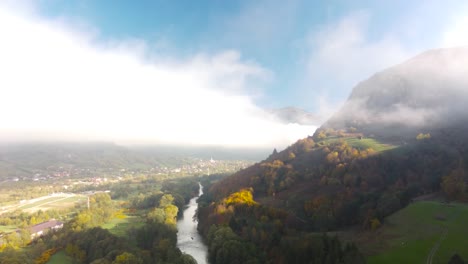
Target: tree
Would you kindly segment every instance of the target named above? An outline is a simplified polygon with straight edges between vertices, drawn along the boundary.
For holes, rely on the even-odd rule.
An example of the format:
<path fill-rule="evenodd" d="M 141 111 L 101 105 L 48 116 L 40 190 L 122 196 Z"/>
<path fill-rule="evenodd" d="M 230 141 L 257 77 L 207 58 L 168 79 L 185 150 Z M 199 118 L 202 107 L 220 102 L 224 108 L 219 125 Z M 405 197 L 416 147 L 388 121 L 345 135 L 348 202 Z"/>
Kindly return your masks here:
<path fill-rule="evenodd" d="M 320 139 L 325 139 L 327 136 L 328 135 L 324 133 L 326 132 L 322 130 L 317 134 L 317 138 Z"/>
<path fill-rule="evenodd" d="M 66 247 L 65 252 L 70 256 L 82 262 L 86 259 L 86 253 L 85 251 L 80 249 L 77 245 L 69 243 Z"/>
<path fill-rule="evenodd" d="M 449 264 L 463 264 L 465 263 L 463 259 L 457 254 L 454 254 L 450 259 L 448 263 Z"/>
<path fill-rule="evenodd" d="M 182 254 L 182 256 L 181 256 L 179 261 L 176 263 L 181 264 L 197 264 L 197 261 L 190 255 L 186 254 Z"/>
<path fill-rule="evenodd" d="M 463 198 L 466 188 L 466 186 L 464 178 L 464 171 L 462 168 L 458 168 L 448 175 L 443 177 L 442 180 L 441 187 L 444 192 L 447 196 L 449 200 L 454 200 Z"/>
<path fill-rule="evenodd" d="M 150 212 L 148 213 L 147 217 L 148 221 L 158 223 L 164 223 L 166 216 L 164 209 L 159 208 L 155 208 Z"/>
<path fill-rule="evenodd" d="M 142 263 L 141 259 L 138 258 L 134 255 L 130 253 L 126 252 L 124 252 L 116 257 L 112 264 L 138 264 Z"/>
<path fill-rule="evenodd" d="M 431 135 L 429 133 L 425 134 L 421 133 L 417 135 L 416 139 L 419 140 L 430 139 L 431 137 Z"/>
<path fill-rule="evenodd" d="M 169 205 L 173 204 L 174 198 L 171 194 L 166 194 L 162 196 L 160 202 L 159 207 L 163 208 Z"/>
<path fill-rule="evenodd" d="M 165 216 L 166 216 L 165 220 L 165 224 L 175 227 L 176 225 L 177 219 L 176 219 L 178 211 L 178 209 L 176 206 L 172 205 L 169 205 L 164 208 Z"/>
<path fill-rule="evenodd" d="M 374 231 L 380 227 L 381 226 L 381 222 L 378 220 L 380 219 L 374 218 L 371 221 L 370 226 L 371 224 L 371 230 Z"/>

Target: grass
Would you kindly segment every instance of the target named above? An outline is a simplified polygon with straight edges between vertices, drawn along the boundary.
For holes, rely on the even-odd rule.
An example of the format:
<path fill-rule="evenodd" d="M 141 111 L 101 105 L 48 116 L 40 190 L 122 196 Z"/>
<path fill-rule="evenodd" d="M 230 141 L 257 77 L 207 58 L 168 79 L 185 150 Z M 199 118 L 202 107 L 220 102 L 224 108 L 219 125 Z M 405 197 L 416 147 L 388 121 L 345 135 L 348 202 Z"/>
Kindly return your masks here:
<path fill-rule="evenodd" d="M 63 251 L 59 251 L 51 257 L 47 264 L 75 264 L 78 263 L 74 260 Z"/>
<path fill-rule="evenodd" d="M 74 196 L 68 197 L 59 196 L 55 197 L 52 197 L 48 198 L 29 204 L 21 205 L 16 208 L 19 209 L 31 212 L 34 211 L 43 210 L 43 211 L 51 209 L 61 209 L 65 208 L 72 207 L 78 202 L 87 200 L 86 199 L 86 197 L 82 196 Z"/>
<path fill-rule="evenodd" d="M 349 146 L 351 146 L 360 150 L 365 150 L 370 148 L 377 152 L 381 152 L 393 149 L 397 147 L 397 146 L 389 144 L 385 144 L 376 140 L 377 139 L 369 138 L 365 138 L 359 139 L 355 137 L 343 137 L 331 136 L 333 137 L 329 137 L 319 142 L 322 142 L 326 144 L 331 144 L 342 140 L 346 142 Z"/>
<path fill-rule="evenodd" d="M 363 150 L 370 148 L 371 148 L 377 152 L 381 152 L 396 148 L 396 146 L 387 144 L 384 144 L 372 138 L 364 138 L 360 140 L 361 139 L 353 138 L 346 138 L 345 141 L 351 146 L 358 149 Z"/>
<path fill-rule="evenodd" d="M 123 237 L 127 236 L 127 231 L 131 228 L 137 228 L 143 226 L 144 224 L 141 217 L 133 215 L 129 216 L 127 214 L 125 218 L 115 218 L 111 220 L 107 223 L 103 225 L 102 224 L 102 228 L 107 229 L 113 234 L 117 236 Z"/>
<path fill-rule="evenodd" d="M 447 263 L 450 258 L 454 253 L 458 253 L 463 259 L 468 260 L 468 249 L 466 246 L 466 236 L 468 233 L 468 225 L 464 224 L 468 221 L 468 204 L 447 204 L 438 202 L 426 201 L 413 203 L 385 219 L 384 225 L 377 231 L 373 235 L 366 243 L 361 244 L 363 251 L 369 255 L 367 263 L 425 263 L 428 255 L 434 245 L 440 240 L 440 245 L 433 258 L 433 263 Z M 447 229 L 447 237 L 441 241 L 441 236 Z"/>
<path fill-rule="evenodd" d="M 43 209 L 41 210 L 48 209 L 62 209 L 72 207 L 77 203 L 86 201 L 88 199 L 84 196 L 72 196 L 74 197 L 69 197 L 65 199 L 61 200 L 45 205 Z"/>
<path fill-rule="evenodd" d="M 42 200 L 31 203 L 26 204 L 18 206 L 17 209 L 26 210 L 24 209 L 29 209 L 34 207 L 39 206 L 46 203 L 53 202 L 60 199 L 63 199 L 63 197 L 51 197 Z"/>
<path fill-rule="evenodd" d="M 0 225 L 0 233 L 5 232 L 3 233 L 8 233 L 14 231 L 19 228 L 15 225 Z"/>

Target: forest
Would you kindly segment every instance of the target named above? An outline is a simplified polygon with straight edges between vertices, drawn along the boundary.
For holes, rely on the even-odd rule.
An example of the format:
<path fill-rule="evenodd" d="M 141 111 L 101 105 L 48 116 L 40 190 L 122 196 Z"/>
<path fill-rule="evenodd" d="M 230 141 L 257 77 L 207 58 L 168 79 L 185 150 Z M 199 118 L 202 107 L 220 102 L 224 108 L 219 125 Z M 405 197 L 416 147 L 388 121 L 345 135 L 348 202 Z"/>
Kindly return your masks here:
<path fill-rule="evenodd" d="M 85 203 L 78 204 L 73 208 L 61 211 L 41 211 L 31 214 L 27 214 L 17 211 L 2 215 L 0 220 L 2 225 L 19 225 L 21 231 L 10 233 L 2 238 L 2 243 L 0 249 L 0 263 L 47 263 L 53 255 L 59 252 L 63 252 L 77 263 L 197 263 L 192 257 L 181 252 L 176 246 L 176 221 L 188 200 L 198 192 L 198 177 L 164 180 L 156 178 L 136 178 L 121 184 L 114 184 L 109 193 L 103 192 L 97 192 L 89 196 L 89 206 Z M 51 230 L 39 238 L 32 240 L 27 227 L 52 218 L 63 219 L 65 223 L 63 228 L 53 231 Z M 129 187 L 125 193 L 120 190 Z M 111 229 L 112 222 L 118 222 Z"/>
<path fill-rule="evenodd" d="M 208 239 L 212 263 L 237 263 L 223 261 L 221 248 L 212 237 L 216 234 L 216 227 L 221 228 L 223 234 L 242 243 L 245 252 L 265 252 L 264 255 L 244 255 L 243 261 L 252 259 L 270 263 L 364 263 L 364 258 L 355 244 L 333 236 L 333 232 L 350 228 L 364 232 L 371 232 L 380 228 L 388 216 L 411 203 L 417 196 L 440 193 L 445 201 L 466 201 L 467 144 L 453 143 L 454 137 L 447 137 L 437 133 L 415 134 L 413 140 L 401 145 L 383 142 L 376 138 L 363 135 L 354 129 L 346 130 L 320 129 L 312 136 L 301 140 L 280 152 L 274 151 L 267 159 L 213 184 L 206 195 L 201 197 L 199 216 L 201 220 L 199 228 Z M 456 138 L 461 139 L 467 136 L 458 134 Z"/>

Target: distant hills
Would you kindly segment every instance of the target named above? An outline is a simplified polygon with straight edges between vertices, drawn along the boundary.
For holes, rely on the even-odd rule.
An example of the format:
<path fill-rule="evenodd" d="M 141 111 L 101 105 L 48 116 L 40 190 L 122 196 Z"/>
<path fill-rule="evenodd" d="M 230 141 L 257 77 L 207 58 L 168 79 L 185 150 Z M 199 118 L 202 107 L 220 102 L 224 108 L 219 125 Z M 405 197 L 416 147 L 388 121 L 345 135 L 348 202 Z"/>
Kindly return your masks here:
<path fill-rule="evenodd" d="M 123 169 L 136 172 L 160 172 L 197 164 L 202 160 L 208 160 L 213 159 L 218 161 L 223 160 L 226 169 L 237 161 L 245 161 L 249 164 L 253 161 L 259 160 L 268 152 L 263 149 L 238 149 L 215 147 L 149 146 L 121 146 L 113 143 L 99 142 L 29 142 L 21 143 L 0 143 L 0 179 L 25 178 L 31 179 L 37 175 L 57 174 L 64 175 L 87 175 L 86 172 L 93 171 L 91 174 L 104 175 L 117 172 Z"/>
<path fill-rule="evenodd" d="M 207 206 L 201 210 L 201 229 L 215 223 L 226 223 L 240 236 L 255 243 L 259 247 L 273 255 L 283 244 L 277 237 L 298 236 L 298 232 L 332 231 L 351 226 L 364 230 L 376 228 L 385 217 L 407 205 L 417 196 L 440 191 L 449 199 L 462 200 L 467 198 L 466 188 L 468 163 L 468 113 L 465 109 L 468 104 L 468 47 L 460 48 L 431 50 L 393 67 L 375 74 L 355 87 L 344 106 L 310 137 L 301 140 L 279 152 L 275 151 L 264 160 L 216 183 L 208 191 Z M 245 214 L 245 204 L 226 204 L 230 197 L 245 196 L 245 192 L 251 192 L 254 200 L 250 202 L 250 215 Z M 256 233 L 267 232 L 272 238 L 259 243 L 257 238 L 248 231 L 254 229 Z M 275 233 L 266 227 L 262 230 L 260 226 L 275 225 L 285 223 Z M 230 208 L 230 214 L 220 213 L 224 207 Z"/>

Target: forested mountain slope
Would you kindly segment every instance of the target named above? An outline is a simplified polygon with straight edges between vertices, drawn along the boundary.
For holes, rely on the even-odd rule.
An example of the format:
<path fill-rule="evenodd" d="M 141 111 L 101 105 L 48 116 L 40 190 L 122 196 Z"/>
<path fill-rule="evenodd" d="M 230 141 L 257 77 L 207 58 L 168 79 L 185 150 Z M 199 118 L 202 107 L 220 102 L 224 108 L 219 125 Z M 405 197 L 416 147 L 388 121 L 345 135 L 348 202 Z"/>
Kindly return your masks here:
<path fill-rule="evenodd" d="M 299 141 L 279 153 L 274 151 L 268 158 L 213 185 L 205 197 L 206 207 L 200 209 L 200 229 L 208 234 L 208 227 L 213 224 L 227 224 L 239 236 L 268 252 L 263 258 L 273 263 L 302 263 L 330 253 L 326 250 L 313 253 L 315 240 L 306 240 L 308 232 L 329 231 L 349 226 L 358 226 L 364 229 L 374 228 L 386 216 L 405 206 L 416 196 L 442 190 L 449 199 L 465 199 L 465 172 L 468 159 L 468 129 L 467 125 L 468 115 L 463 109 L 468 100 L 468 48 L 458 48 L 428 51 L 406 62 L 379 73 L 357 85 L 345 105 L 311 137 Z M 289 252 L 285 245 L 299 237 L 305 242 L 297 243 L 296 255 L 304 250 L 308 252 L 300 259 L 281 259 L 277 252 L 282 250 Z M 359 263 L 360 255 L 351 250 L 347 254 Z M 337 253 L 343 257 L 345 252 Z"/>

